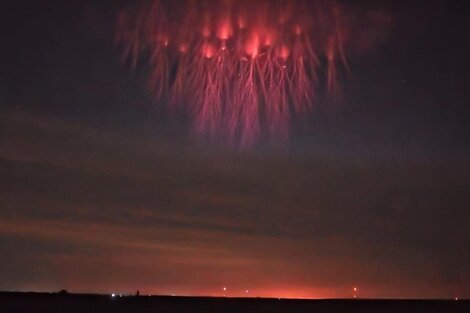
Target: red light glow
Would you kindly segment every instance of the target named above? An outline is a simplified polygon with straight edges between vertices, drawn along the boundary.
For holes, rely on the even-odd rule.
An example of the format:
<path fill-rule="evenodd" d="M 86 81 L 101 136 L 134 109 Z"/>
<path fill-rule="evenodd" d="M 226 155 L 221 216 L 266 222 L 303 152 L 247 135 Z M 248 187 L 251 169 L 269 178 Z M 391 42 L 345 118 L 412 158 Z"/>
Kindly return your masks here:
<path fill-rule="evenodd" d="M 335 93 L 339 90 L 338 79 L 340 70 L 348 68 L 345 52 L 359 30 L 354 29 L 351 17 L 346 15 L 344 9 L 334 1 L 228 0 L 222 1 L 210 0 L 200 1 L 180 0 L 177 7 L 170 1 L 154 0 L 136 10 L 124 10 L 118 21 L 117 42 L 123 46 L 123 55 L 135 65 L 138 57 L 150 51 L 150 85 L 157 96 L 172 106 L 185 108 L 191 118 L 196 133 L 215 139 L 220 139 L 237 146 L 249 146 L 262 137 L 275 138 L 282 142 L 288 138 L 290 122 L 294 116 L 310 111 L 318 98 L 319 87 L 325 85 L 328 92 Z M 324 76 L 325 84 L 320 81 Z"/>

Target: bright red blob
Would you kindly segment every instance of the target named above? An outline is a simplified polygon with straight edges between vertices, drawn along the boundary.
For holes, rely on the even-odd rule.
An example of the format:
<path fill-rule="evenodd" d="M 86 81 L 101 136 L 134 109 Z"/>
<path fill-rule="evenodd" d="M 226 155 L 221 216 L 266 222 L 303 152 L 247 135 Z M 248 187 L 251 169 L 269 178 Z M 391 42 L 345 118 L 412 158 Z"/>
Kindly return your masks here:
<path fill-rule="evenodd" d="M 275 42 L 275 37 L 274 33 L 267 33 L 265 36 L 264 41 L 264 45 L 267 46 L 272 46 Z"/>
<path fill-rule="evenodd" d="M 278 51 L 278 56 L 285 61 L 287 61 L 288 58 L 290 53 L 289 48 L 285 45 L 284 45 L 280 47 Z"/>
<path fill-rule="evenodd" d="M 215 47 L 211 44 L 204 44 L 202 51 L 204 56 L 209 59 L 213 57 L 215 53 Z"/>
<path fill-rule="evenodd" d="M 232 35 L 232 26 L 229 20 L 226 17 L 220 24 L 217 33 L 217 37 L 222 40 L 226 40 L 230 38 Z"/>
<path fill-rule="evenodd" d="M 258 55 L 260 46 L 259 34 L 257 32 L 253 32 L 249 39 L 246 41 L 245 46 L 245 52 L 248 56 L 255 57 Z"/>
<path fill-rule="evenodd" d="M 187 43 L 182 43 L 180 46 L 179 52 L 180 51 L 181 53 L 185 53 L 189 51 L 188 50 L 189 48 Z"/>
<path fill-rule="evenodd" d="M 187 109 L 197 133 L 226 141 L 236 146 L 249 146 L 264 136 L 281 142 L 287 140 L 290 122 L 294 116 L 310 110 L 318 98 L 319 86 L 325 85 L 328 92 L 335 92 L 338 87 L 338 69 L 347 69 L 345 51 L 349 43 L 354 41 L 351 37 L 356 31 L 352 29 L 353 21 L 334 1 L 284 0 L 204 0 L 198 1 L 180 0 L 176 8 L 171 1 L 155 0 L 137 10 L 128 10 L 120 17 L 117 38 L 124 48 L 124 57 L 133 59 L 150 51 L 151 85 L 157 96 L 173 106 Z M 323 76 L 326 83 L 320 83 Z"/>

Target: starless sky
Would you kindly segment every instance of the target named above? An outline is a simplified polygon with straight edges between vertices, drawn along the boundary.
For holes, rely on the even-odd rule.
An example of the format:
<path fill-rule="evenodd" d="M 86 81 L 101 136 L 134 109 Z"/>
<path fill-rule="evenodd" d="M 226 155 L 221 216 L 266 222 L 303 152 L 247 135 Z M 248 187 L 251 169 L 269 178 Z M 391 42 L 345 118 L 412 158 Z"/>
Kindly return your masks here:
<path fill-rule="evenodd" d="M 63 288 L 76 292 L 116 292 L 194 295 L 222 295 L 225 286 L 229 295 L 245 295 L 287 297 L 351 297 L 354 285 L 362 297 L 470 297 L 470 200 L 470 145 L 468 69 L 468 1 L 357 1 L 356 6 L 378 7 L 394 17 L 387 38 L 370 53 L 350 56 L 351 76 L 342 78 L 343 98 L 339 103 L 325 103 L 294 127 L 287 151 L 259 145 L 248 151 L 235 151 L 192 139 L 186 119 L 168 114 L 146 89 L 145 65 L 133 71 L 120 62 L 120 51 L 113 45 L 114 23 L 117 10 L 130 1 L 6 1 L 0 12 L 0 290 L 54 291 Z"/>

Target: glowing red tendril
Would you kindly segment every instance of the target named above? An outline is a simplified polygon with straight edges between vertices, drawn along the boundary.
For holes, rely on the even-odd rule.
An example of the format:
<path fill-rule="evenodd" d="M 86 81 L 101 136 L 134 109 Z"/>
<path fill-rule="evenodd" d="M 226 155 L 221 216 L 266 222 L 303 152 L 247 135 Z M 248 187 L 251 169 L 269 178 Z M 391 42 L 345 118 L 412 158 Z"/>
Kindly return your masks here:
<path fill-rule="evenodd" d="M 116 40 L 123 45 L 124 57 L 132 59 L 134 66 L 139 55 L 149 53 L 151 70 L 150 83 L 156 95 L 173 106 L 184 107 L 192 118 L 195 131 L 210 138 L 227 140 L 231 144 L 239 146 L 250 146 L 264 135 L 281 142 L 288 138 L 289 122 L 295 114 L 300 114 L 311 109 L 317 98 L 318 87 L 325 85 L 328 92 L 338 92 L 338 68 L 348 69 L 344 49 L 351 41 L 351 18 L 345 18 L 344 10 L 333 1 L 285 0 L 205 0 L 200 1 L 188 0 L 171 1 L 154 0 L 144 3 L 136 10 L 127 9 L 120 15 Z M 348 36 L 343 33 L 343 29 L 348 29 Z M 321 83 L 320 77 L 325 77 L 325 83 Z"/>

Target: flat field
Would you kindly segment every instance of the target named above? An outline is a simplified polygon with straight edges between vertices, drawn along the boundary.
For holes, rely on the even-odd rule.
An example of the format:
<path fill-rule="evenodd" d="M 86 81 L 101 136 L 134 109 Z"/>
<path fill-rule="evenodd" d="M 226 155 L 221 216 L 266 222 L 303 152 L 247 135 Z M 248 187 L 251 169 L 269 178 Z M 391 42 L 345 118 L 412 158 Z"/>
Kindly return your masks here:
<path fill-rule="evenodd" d="M 42 312 L 80 313 L 91 312 L 121 312 L 184 313 L 188 312 L 221 313 L 225 312 L 242 313 L 266 313 L 270 312 L 277 313 L 308 313 L 377 312 L 383 313 L 390 312 L 404 313 L 409 312 L 443 313 L 452 312 L 470 312 L 470 300 L 399 300 L 359 299 L 355 300 L 343 299 L 313 300 L 281 299 L 251 298 L 214 298 L 204 297 L 134 296 L 112 297 L 108 295 L 88 295 L 36 293 L 19 293 L 5 292 L 0 294 L 0 312 L 8 313 L 13 312 L 23 312 L 27 313 Z"/>

